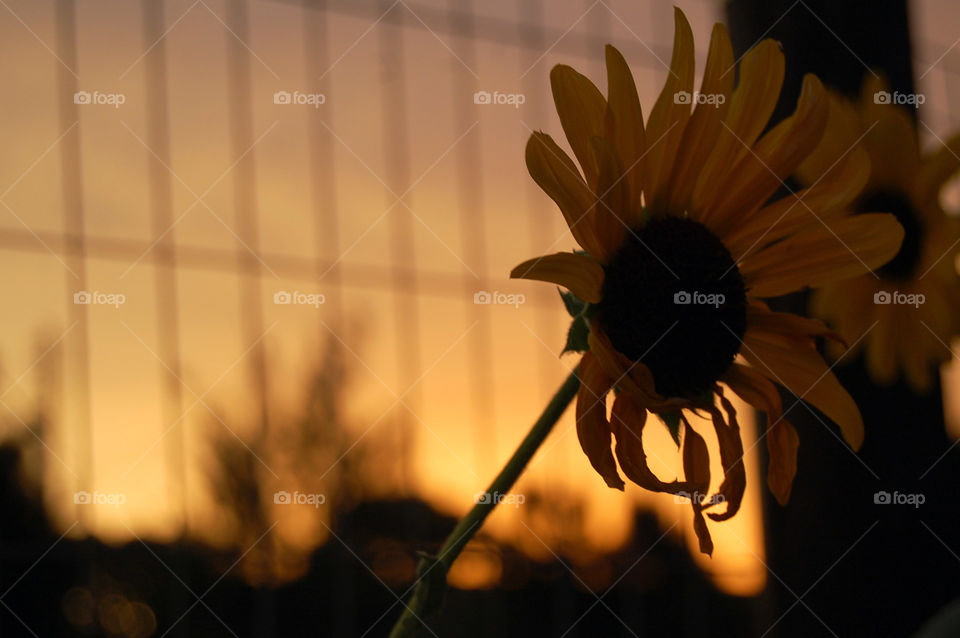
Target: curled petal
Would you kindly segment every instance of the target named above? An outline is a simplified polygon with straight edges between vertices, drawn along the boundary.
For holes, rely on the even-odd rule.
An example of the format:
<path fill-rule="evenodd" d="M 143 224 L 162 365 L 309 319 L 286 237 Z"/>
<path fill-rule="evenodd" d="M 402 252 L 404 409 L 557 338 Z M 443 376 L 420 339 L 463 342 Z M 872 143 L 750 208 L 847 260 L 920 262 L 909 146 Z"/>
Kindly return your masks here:
<path fill-rule="evenodd" d="M 794 427 L 783 418 L 781 398 L 773 383 L 754 369 L 735 362 L 721 379 L 731 390 L 752 406 L 766 414 L 767 420 L 766 440 L 770 458 L 768 467 L 767 482 L 770 490 L 781 505 L 785 505 L 789 500 L 793 482 L 797 469 L 797 452 L 799 445 L 799 438 Z"/>
<path fill-rule="evenodd" d="M 594 356 L 589 352 L 584 355 L 579 366 L 578 373 L 581 383 L 577 398 L 576 415 L 577 434 L 582 448 L 594 468 L 601 476 L 609 487 L 624 490 L 624 483 L 618 472 L 611 448 L 611 433 L 610 424 L 606 416 L 606 397 L 611 387 L 611 381 L 598 364 Z"/>
<path fill-rule="evenodd" d="M 701 553 L 712 555 L 713 545 L 702 511 L 702 506 L 696 494 L 705 494 L 709 487 L 710 478 L 709 457 L 705 441 L 689 424 L 684 417 L 685 427 L 683 457 L 684 472 L 686 480 L 695 488 L 691 495 L 691 500 L 694 516 L 693 522 Z"/>
<path fill-rule="evenodd" d="M 653 406 L 662 402 L 663 398 L 656 394 L 653 377 L 648 368 L 640 362 L 632 362 L 625 356 L 614 348 L 607 335 L 595 323 L 591 327 L 589 338 L 590 351 L 595 355 L 598 362 L 609 377 L 613 380 L 615 385 L 634 397 L 638 404 L 649 409 Z"/>
<path fill-rule="evenodd" d="M 727 416 L 726 423 L 718 408 L 713 407 L 712 418 L 718 441 L 722 466 L 724 470 L 724 479 L 720 486 L 718 494 L 722 494 L 727 505 L 726 511 L 721 514 L 713 513 L 707 514 L 711 519 L 717 521 L 727 520 L 736 514 L 740 507 L 746 486 L 746 475 L 743 460 L 744 453 L 742 440 L 735 410 L 731 402 L 719 390 L 719 398 Z M 711 499 L 707 507 L 714 505 L 720 501 Z"/>
<path fill-rule="evenodd" d="M 691 491 L 691 485 L 677 481 L 665 482 L 659 479 L 648 466 L 641 436 L 647 420 L 647 411 L 636 406 L 626 393 L 621 393 L 614 402 L 611 417 L 611 427 L 616 439 L 616 455 L 621 468 L 628 478 L 639 486 L 650 491 L 675 494 L 682 491 Z"/>

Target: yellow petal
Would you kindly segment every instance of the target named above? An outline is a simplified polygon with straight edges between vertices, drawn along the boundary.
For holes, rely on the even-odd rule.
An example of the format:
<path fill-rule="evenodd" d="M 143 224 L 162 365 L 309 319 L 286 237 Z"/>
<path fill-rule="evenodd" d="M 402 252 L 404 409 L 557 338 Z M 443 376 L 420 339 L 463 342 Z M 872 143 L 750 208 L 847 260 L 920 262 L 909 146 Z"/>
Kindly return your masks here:
<path fill-rule="evenodd" d="M 879 267 L 894 257 L 899 250 L 904 234 L 903 228 L 892 214 L 864 214 L 829 222 L 829 228 L 825 226 L 789 237 L 745 259 L 739 268 L 751 296 L 760 298 L 778 296 L 807 287 L 816 287 L 829 282 L 859 275 Z"/>
<path fill-rule="evenodd" d="M 916 129 L 905 108 L 888 103 L 877 103 L 875 97 L 878 92 L 887 90 L 886 82 L 868 74 L 862 87 L 861 102 L 861 130 L 868 131 L 863 141 L 871 156 L 872 168 L 871 184 L 877 184 L 889 189 L 893 186 L 905 193 L 911 193 L 915 179 L 920 169 L 919 146 Z"/>
<path fill-rule="evenodd" d="M 829 284 L 814 291 L 811 295 L 809 305 L 813 315 L 827 319 L 850 347 L 844 349 L 835 343 L 827 344 L 826 353 L 835 360 L 844 357 L 847 362 L 851 360 L 868 344 L 868 338 L 862 339 L 874 322 L 875 309 L 883 307 L 873 304 L 873 297 L 880 283 L 871 276 L 863 276 Z"/>
<path fill-rule="evenodd" d="M 692 207 L 695 211 L 705 211 L 726 186 L 726 178 L 737 161 L 747 153 L 765 127 L 779 98 L 784 75 L 784 57 L 777 43 L 769 39 L 763 41 L 746 54 L 739 66 L 740 80 L 732 95 L 726 118 L 721 125 L 721 131 L 708 160 L 700 174 L 694 191 Z"/>
<path fill-rule="evenodd" d="M 800 316 L 791 313 L 773 312 L 766 309 L 760 309 L 751 305 L 747 312 L 747 323 L 749 328 L 768 333 L 778 334 L 790 337 L 811 339 L 815 337 L 825 337 L 836 341 L 843 342 L 843 337 L 829 328 L 826 324 L 819 320 Z"/>
<path fill-rule="evenodd" d="M 798 397 L 818 409 L 837 424 L 845 440 L 855 450 L 859 449 L 864 437 L 863 421 L 856 404 L 827 366 L 816 350 L 801 343 L 753 330 L 748 327 L 741 353 L 755 369 L 771 380 L 784 386 Z"/>
<path fill-rule="evenodd" d="M 606 46 L 606 62 L 608 77 L 608 99 L 605 120 L 605 136 L 615 144 L 624 173 L 629 193 L 628 224 L 634 227 L 639 227 L 642 217 L 643 168 L 641 160 L 645 151 L 645 141 L 643 115 L 632 73 L 620 52 L 610 44 Z"/>
<path fill-rule="evenodd" d="M 780 396 L 775 387 L 768 379 L 752 368 L 735 362 L 731 366 L 723 376 L 721 380 L 729 386 L 731 390 L 755 408 L 765 413 L 769 423 L 780 418 L 782 408 Z"/>
<path fill-rule="evenodd" d="M 861 121 L 853 105 L 848 99 L 831 90 L 828 94 L 828 115 L 824 133 L 815 148 L 801 164 L 795 173 L 802 184 L 812 184 L 823 178 L 831 168 L 855 146 L 859 147 L 857 140 L 862 135 Z"/>
<path fill-rule="evenodd" d="M 604 277 L 604 270 L 597 261 L 588 256 L 575 253 L 557 253 L 528 260 L 515 267 L 511 272 L 511 278 L 521 278 L 555 283 L 573 292 L 579 299 L 591 303 L 597 303 L 601 300 Z"/>
<path fill-rule="evenodd" d="M 611 255 L 622 245 L 632 220 L 629 214 L 629 192 L 617 154 L 615 146 L 605 138 L 593 137 L 591 142 L 598 171 L 597 194 L 599 201 L 594 213 L 594 223 L 596 235 L 606 254 Z"/>
<path fill-rule="evenodd" d="M 764 207 L 755 215 L 730 229 L 722 238 L 732 255 L 738 260 L 798 231 L 819 226 L 818 217 L 824 221 L 845 213 L 867 183 L 870 175 L 870 164 L 868 154 L 857 146 L 831 168 L 826 168 L 823 177 L 811 187 L 782 198 Z"/>
<path fill-rule="evenodd" d="M 799 437 L 794 427 L 785 420 L 779 420 L 768 429 L 767 436 L 767 445 L 770 458 L 768 472 L 768 487 L 780 505 L 785 505 L 789 502 L 794 478 L 797 472 L 797 460 L 799 444 Z"/>
<path fill-rule="evenodd" d="M 816 76 L 808 74 L 804 79 L 802 91 L 794 114 L 780 123 L 762 137 L 751 152 L 747 153 L 736 165 L 718 198 L 713 202 L 704 218 L 710 220 L 710 225 L 722 237 L 732 228 L 742 224 L 769 199 L 814 147 L 822 135 L 828 112 L 828 103 L 826 93 Z"/>
<path fill-rule="evenodd" d="M 553 140 L 549 135 L 538 132 L 531 135 L 526 146 L 526 163 L 529 171 L 534 180 L 558 205 L 574 237 L 583 249 L 595 257 L 602 260 L 606 257 L 596 236 L 594 225 L 595 196 L 583 181 L 571 159 Z"/>
<path fill-rule="evenodd" d="M 733 88 L 734 76 L 732 70 L 734 63 L 733 50 L 726 28 L 719 23 L 714 26 L 700 93 L 713 101 L 697 104 L 686 128 L 680 144 L 669 184 L 668 210 L 683 211 L 688 209 L 697 177 L 708 159 L 722 128 L 721 121 L 726 117 Z"/>
<path fill-rule="evenodd" d="M 592 354 L 587 352 L 579 364 L 578 373 L 581 383 L 578 393 L 576 412 L 576 422 L 578 438 L 582 448 L 591 464 L 604 480 L 609 487 L 624 490 L 624 483 L 618 472 L 611 448 L 611 428 L 606 416 L 606 397 L 611 387 L 611 381 L 596 362 Z"/>
<path fill-rule="evenodd" d="M 590 137 L 603 135 L 606 100 L 594 84 L 587 78 L 567 65 L 557 65 L 551 70 L 550 77 L 552 90 L 557 111 L 567 139 L 582 168 L 587 183 L 593 188 L 596 183 L 597 173 L 590 142 Z"/>
<path fill-rule="evenodd" d="M 645 183 L 647 187 L 646 200 L 652 215 L 665 213 L 667 190 L 671 171 L 684 130 L 690 115 L 690 101 L 678 97 L 682 92 L 692 96 L 694 71 L 694 43 L 691 28 L 684 14 L 679 8 L 675 8 L 675 27 L 674 44 L 670 70 L 663 88 L 651 111 L 646 130 L 647 154 L 644 158 Z"/>

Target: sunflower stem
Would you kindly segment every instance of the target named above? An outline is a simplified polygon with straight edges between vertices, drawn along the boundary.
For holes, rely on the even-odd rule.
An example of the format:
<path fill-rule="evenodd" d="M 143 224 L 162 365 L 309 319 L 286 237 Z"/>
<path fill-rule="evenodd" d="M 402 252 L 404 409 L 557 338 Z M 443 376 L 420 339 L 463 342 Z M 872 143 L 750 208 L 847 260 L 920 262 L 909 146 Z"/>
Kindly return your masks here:
<path fill-rule="evenodd" d="M 487 517 L 500 501 L 493 496 L 507 494 L 526 467 L 536 451 L 577 394 L 580 384 L 575 370 L 563 383 L 506 464 L 486 490 L 485 498 L 481 498 L 451 532 L 436 556 L 422 555 L 418 568 L 416 585 L 412 596 L 390 634 L 390 638 L 407 638 L 415 636 L 424 618 L 434 612 L 441 606 L 446 587 L 446 574 L 463 549 L 479 530 Z"/>

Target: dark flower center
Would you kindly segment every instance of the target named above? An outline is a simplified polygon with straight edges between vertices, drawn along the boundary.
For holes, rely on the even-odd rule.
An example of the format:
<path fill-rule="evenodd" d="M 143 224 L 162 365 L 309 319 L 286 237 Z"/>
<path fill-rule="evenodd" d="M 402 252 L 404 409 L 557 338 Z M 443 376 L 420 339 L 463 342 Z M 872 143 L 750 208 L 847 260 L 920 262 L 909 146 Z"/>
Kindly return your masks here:
<path fill-rule="evenodd" d="M 662 395 L 695 398 L 706 393 L 728 368 L 739 349 L 746 329 L 746 294 L 743 278 L 729 252 L 720 240 L 700 223 L 686 219 L 667 217 L 652 220 L 642 229 L 632 233 L 606 267 L 603 294 L 595 319 L 617 349 L 633 361 L 641 361 L 652 371 L 657 391 Z"/>
<path fill-rule="evenodd" d="M 920 261 L 925 230 L 913 206 L 903 195 L 891 190 L 876 190 L 864 195 L 858 207 L 858 212 L 888 212 L 893 214 L 903 227 L 905 232 L 903 242 L 899 251 L 892 260 L 880 268 L 876 273 L 887 279 L 897 281 L 907 280 L 912 277 Z"/>

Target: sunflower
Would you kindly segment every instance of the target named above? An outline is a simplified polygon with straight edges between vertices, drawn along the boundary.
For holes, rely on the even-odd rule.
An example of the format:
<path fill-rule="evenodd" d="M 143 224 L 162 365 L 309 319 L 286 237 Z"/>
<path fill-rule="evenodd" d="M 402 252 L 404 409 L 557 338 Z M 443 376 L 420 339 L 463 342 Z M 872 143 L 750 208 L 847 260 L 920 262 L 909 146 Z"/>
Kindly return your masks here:
<path fill-rule="evenodd" d="M 768 415 L 768 485 L 781 504 L 788 500 L 797 462 L 798 434 L 784 418 L 776 382 L 813 405 L 836 423 L 847 443 L 857 450 L 864 436 L 860 411 L 815 350 L 816 337 L 837 337 L 819 321 L 772 310 L 761 300 L 860 273 L 889 261 L 898 251 L 904 233 L 892 214 L 845 215 L 870 169 L 863 153 L 850 153 L 831 177 L 781 200 L 767 201 L 819 142 L 827 122 L 828 98 L 819 80 L 810 74 L 805 78 L 795 112 L 761 136 L 776 104 L 784 76 L 784 58 L 776 42 L 764 40 L 744 56 L 735 88 L 733 50 L 725 27 L 715 24 L 699 96 L 693 94 L 694 50 L 692 31 L 683 13 L 676 8 L 674 48 L 668 77 L 645 125 L 634 81 L 623 56 L 612 46 L 606 46 L 607 98 L 585 77 L 564 64 L 551 70 L 552 92 L 562 127 L 580 169 L 549 135 L 535 131 L 528 140 L 525 159 L 532 178 L 556 202 L 581 250 L 542 256 L 516 266 L 510 276 L 550 282 L 567 289 L 566 304 L 588 328 L 579 340 L 573 328 L 567 349 L 585 351 L 577 369 L 581 383 L 576 406 L 577 437 L 589 461 L 610 488 L 625 489 L 620 472 L 644 489 L 690 496 L 700 551 L 711 554 L 713 546 L 702 511 L 725 501 L 726 510 L 707 514 L 717 522 L 736 514 L 746 485 L 742 442 L 735 412 L 723 386 Z M 647 465 L 642 436 L 650 412 L 661 417 L 682 450 L 684 480 L 663 481 Z M 706 497 L 710 481 L 708 446 L 686 416 L 692 412 L 711 416 L 725 476 L 716 495 Z M 616 395 L 608 417 L 607 396 Z"/>
<path fill-rule="evenodd" d="M 829 321 L 836 331 L 865 353 L 866 367 L 874 383 L 891 385 L 902 374 L 914 392 L 922 394 L 931 389 L 935 368 L 952 357 L 948 344 L 960 330 L 960 287 L 955 262 L 960 235 L 956 219 L 945 216 L 938 199 L 942 186 L 960 167 L 960 133 L 938 147 L 936 151 L 925 155 L 920 152 L 917 131 L 905 107 L 894 104 L 882 78 L 867 77 L 857 104 L 831 91 L 827 133 L 822 142 L 800 167 L 798 178 L 811 183 L 827 173 L 837 157 L 851 147 L 863 148 L 870 156 L 872 171 L 863 192 L 850 204 L 855 212 L 886 211 L 893 213 L 905 228 L 905 239 L 896 257 L 876 272 L 824 286 L 811 297 L 812 313 Z"/>

